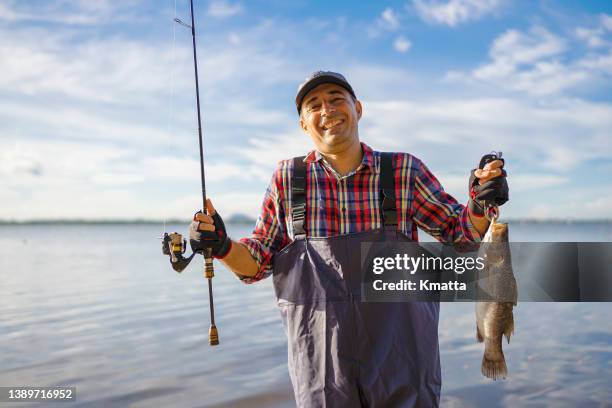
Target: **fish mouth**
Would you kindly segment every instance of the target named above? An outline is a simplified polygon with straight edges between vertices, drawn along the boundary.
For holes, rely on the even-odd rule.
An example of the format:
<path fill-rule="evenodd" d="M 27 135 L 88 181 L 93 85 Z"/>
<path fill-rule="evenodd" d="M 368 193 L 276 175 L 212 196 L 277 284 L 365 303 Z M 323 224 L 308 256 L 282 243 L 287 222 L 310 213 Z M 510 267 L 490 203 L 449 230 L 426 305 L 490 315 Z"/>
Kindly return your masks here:
<path fill-rule="evenodd" d="M 506 223 L 494 223 L 490 226 L 492 234 L 496 236 L 500 236 L 504 237 L 507 236 L 508 232 L 508 224 Z"/>

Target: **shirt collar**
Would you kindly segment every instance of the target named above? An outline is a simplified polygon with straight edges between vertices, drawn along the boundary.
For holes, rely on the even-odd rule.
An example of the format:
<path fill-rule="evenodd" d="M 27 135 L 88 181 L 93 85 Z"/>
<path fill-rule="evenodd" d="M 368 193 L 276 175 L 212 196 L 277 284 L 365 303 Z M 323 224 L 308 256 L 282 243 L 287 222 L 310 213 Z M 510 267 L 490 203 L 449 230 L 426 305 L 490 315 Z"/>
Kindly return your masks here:
<path fill-rule="evenodd" d="M 358 170 L 366 167 L 372 170 L 375 164 L 373 150 L 365 143 L 361 142 L 361 144 L 363 155 L 362 161 L 360 165 L 357 169 Z M 316 150 L 311 150 L 306 156 L 303 161 L 307 163 L 324 161 L 324 156 L 320 152 Z"/>

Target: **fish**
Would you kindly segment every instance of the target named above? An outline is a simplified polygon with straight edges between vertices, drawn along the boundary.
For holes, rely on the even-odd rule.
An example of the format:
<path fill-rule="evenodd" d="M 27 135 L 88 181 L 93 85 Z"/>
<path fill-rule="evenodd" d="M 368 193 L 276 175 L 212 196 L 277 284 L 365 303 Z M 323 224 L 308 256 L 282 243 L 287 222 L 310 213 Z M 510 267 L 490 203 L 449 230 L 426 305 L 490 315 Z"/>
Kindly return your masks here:
<path fill-rule="evenodd" d="M 508 235 L 508 223 L 499 223 L 493 218 L 483 239 L 479 251 L 479 256 L 484 258 L 484 267 L 478 273 L 477 290 L 478 296 L 476 304 L 476 335 L 478 342 L 484 342 L 485 347 L 481 367 L 481 371 L 484 376 L 494 380 L 507 378 L 507 367 L 502 345 L 502 336 L 506 337 L 509 345 L 511 336 L 514 332 L 514 323 L 513 308 L 517 305 L 518 291 L 512 268 Z"/>

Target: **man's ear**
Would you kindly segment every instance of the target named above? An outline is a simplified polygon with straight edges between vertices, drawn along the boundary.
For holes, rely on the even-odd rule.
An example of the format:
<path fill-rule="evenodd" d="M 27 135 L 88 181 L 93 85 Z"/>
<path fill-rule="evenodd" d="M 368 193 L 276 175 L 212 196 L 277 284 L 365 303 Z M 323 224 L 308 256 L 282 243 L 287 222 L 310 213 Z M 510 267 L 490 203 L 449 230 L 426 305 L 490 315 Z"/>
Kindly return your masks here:
<path fill-rule="evenodd" d="M 355 103 L 355 107 L 358 115 L 358 119 L 360 119 L 362 116 L 362 105 L 360 101 L 358 100 L 356 100 Z"/>
<path fill-rule="evenodd" d="M 307 133 L 307 126 L 305 122 L 302 118 L 300 114 L 300 125 L 304 132 Z"/>

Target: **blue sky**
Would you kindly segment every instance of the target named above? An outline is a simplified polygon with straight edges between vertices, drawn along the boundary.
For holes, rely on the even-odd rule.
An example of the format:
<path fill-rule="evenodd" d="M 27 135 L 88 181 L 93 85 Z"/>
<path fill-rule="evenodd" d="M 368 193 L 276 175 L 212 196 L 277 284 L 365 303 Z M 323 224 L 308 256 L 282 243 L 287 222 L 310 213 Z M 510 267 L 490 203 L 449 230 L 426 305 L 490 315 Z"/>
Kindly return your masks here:
<path fill-rule="evenodd" d="M 293 103 L 296 87 L 312 70 L 326 69 L 344 72 L 364 104 L 364 116 L 360 124 L 360 138 L 378 150 L 407 151 L 422 159 L 458 201 L 465 202 L 468 173 L 483 153 L 501 149 L 507 159 L 511 199 L 501 213 L 510 218 L 612 218 L 612 149 L 610 144 L 612 129 L 612 3 L 605 1 L 418 0 L 398 2 L 196 1 L 196 10 L 208 191 L 222 215 L 241 213 L 257 216 L 266 186 L 278 160 L 305 153 L 312 148 L 309 138 L 301 132 Z M 175 15 L 175 1 L 5 1 L 0 4 L 0 175 L 0 218 L 21 220 L 37 218 L 186 218 L 200 205 L 199 172 L 190 31 L 171 22 Z M 189 20 L 188 1 L 176 0 L 176 17 Z"/>

